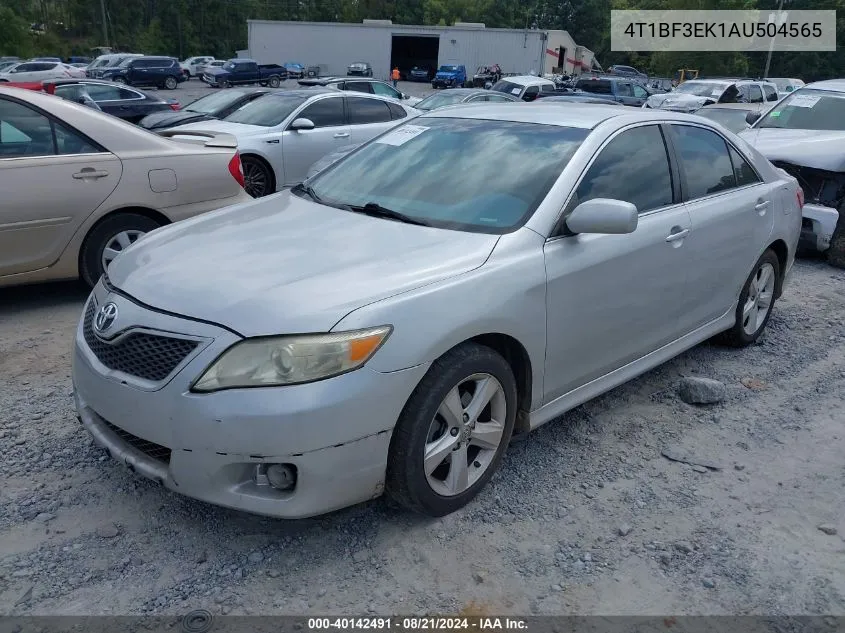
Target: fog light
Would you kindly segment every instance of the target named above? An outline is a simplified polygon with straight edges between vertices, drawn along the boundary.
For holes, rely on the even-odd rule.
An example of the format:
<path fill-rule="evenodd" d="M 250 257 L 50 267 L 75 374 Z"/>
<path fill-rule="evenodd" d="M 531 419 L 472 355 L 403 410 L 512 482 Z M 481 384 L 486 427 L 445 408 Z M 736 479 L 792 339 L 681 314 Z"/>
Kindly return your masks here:
<path fill-rule="evenodd" d="M 295 486 L 297 476 L 295 466 L 288 464 L 272 464 L 267 467 L 266 474 L 269 484 L 273 487 L 279 490 L 286 491 L 292 490 Z"/>

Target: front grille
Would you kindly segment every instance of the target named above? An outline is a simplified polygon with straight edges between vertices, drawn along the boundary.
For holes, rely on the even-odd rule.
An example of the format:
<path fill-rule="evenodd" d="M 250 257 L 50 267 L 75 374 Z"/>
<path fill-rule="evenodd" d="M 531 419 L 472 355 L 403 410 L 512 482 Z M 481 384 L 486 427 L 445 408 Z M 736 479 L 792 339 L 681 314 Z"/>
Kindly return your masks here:
<path fill-rule="evenodd" d="M 169 464 L 171 456 L 171 449 L 143 439 L 136 436 L 120 428 L 101 418 L 102 422 L 116 435 L 126 443 L 140 451 L 149 457 L 165 464 Z"/>
<path fill-rule="evenodd" d="M 130 333 L 113 344 L 101 340 L 93 333 L 93 320 L 96 308 L 94 301 L 90 301 L 84 316 L 83 333 L 86 343 L 97 358 L 103 365 L 113 370 L 154 382 L 162 381 L 170 375 L 176 368 L 197 346 L 198 342 L 188 340 L 144 333 Z"/>

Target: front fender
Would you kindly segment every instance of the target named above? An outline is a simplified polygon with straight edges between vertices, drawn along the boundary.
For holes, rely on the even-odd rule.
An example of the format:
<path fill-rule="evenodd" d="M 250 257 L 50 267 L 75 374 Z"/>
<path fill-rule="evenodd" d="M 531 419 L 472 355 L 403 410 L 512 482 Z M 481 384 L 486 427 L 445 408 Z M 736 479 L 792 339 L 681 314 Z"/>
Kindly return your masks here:
<path fill-rule="evenodd" d="M 368 363 L 369 368 L 382 372 L 392 372 L 434 361 L 450 349 L 465 341 L 484 334 L 504 334 L 520 342 L 527 352 L 532 368 L 532 402 L 538 403 L 543 401 L 543 378 L 546 341 L 546 281 L 542 237 L 527 229 L 502 236 L 486 263 L 475 270 L 358 308 L 345 316 L 333 327 L 333 331 L 360 329 L 385 324 L 393 325 L 393 332 L 383 346 Z"/>

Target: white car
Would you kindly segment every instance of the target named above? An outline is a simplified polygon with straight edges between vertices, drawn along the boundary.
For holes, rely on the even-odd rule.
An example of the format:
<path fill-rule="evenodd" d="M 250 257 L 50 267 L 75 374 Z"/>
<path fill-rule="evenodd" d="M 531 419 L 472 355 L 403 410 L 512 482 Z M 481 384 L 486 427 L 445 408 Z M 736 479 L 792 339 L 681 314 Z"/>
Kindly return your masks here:
<path fill-rule="evenodd" d="M 22 62 L 3 71 L 0 75 L 0 82 L 34 82 L 52 79 L 82 77 L 86 76 L 84 70 L 80 74 L 80 70 L 60 62 Z"/>
<path fill-rule="evenodd" d="M 555 92 L 557 86 L 553 81 L 539 77 L 530 75 L 522 76 L 510 76 L 502 79 L 492 86 L 492 90 L 512 95 L 524 101 L 532 101 L 536 99 L 540 92 Z"/>
<path fill-rule="evenodd" d="M 421 113 L 388 97 L 319 87 L 277 91 L 248 103 L 222 120 L 199 122 L 172 128 L 169 133 L 186 138 L 197 132 L 230 134 L 237 139 L 243 167 L 246 192 L 255 197 L 262 197 L 303 181 L 312 165 L 325 156 L 345 146 L 362 143 Z"/>
<path fill-rule="evenodd" d="M 646 101 L 642 108 L 660 109 L 681 112 L 691 113 L 707 105 L 718 103 L 776 103 L 779 99 L 776 86 L 772 83 L 765 81 L 722 79 L 697 79 L 687 81 L 681 84 L 671 92 L 651 95 Z"/>
<path fill-rule="evenodd" d="M 200 72 L 200 67 L 212 62 L 215 58 L 212 56 L 196 56 L 188 58 L 179 65 L 188 78 L 198 76 Z"/>
<path fill-rule="evenodd" d="M 802 80 L 794 78 L 768 78 L 767 80 L 775 85 L 777 89 L 779 98 L 783 98 L 792 92 L 804 86 L 805 84 Z"/>
<path fill-rule="evenodd" d="M 69 64 L 62 64 L 64 70 L 68 73 L 71 78 L 86 78 L 86 66 L 76 66 Z"/>

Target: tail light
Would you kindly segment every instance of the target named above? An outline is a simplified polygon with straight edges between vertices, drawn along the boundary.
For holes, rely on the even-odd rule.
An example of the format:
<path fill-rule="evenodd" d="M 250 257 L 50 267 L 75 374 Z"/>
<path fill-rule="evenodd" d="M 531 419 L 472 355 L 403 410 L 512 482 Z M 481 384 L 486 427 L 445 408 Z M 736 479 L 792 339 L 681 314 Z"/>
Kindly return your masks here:
<path fill-rule="evenodd" d="M 170 103 L 169 105 L 171 109 L 175 111 L 179 111 L 181 106 L 180 105 L 179 103 Z"/>
<path fill-rule="evenodd" d="M 803 189 L 799 186 L 797 190 L 797 198 L 799 209 L 800 210 L 802 210 L 805 202 L 805 199 Z"/>
<path fill-rule="evenodd" d="M 56 88 L 55 84 L 49 83 L 42 83 L 42 89 L 49 94 L 54 95 L 55 93 L 55 88 Z"/>
<path fill-rule="evenodd" d="M 229 162 L 228 167 L 230 173 L 242 188 L 245 188 L 245 183 L 243 171 L 239 154 L 237 151 Z"/>

